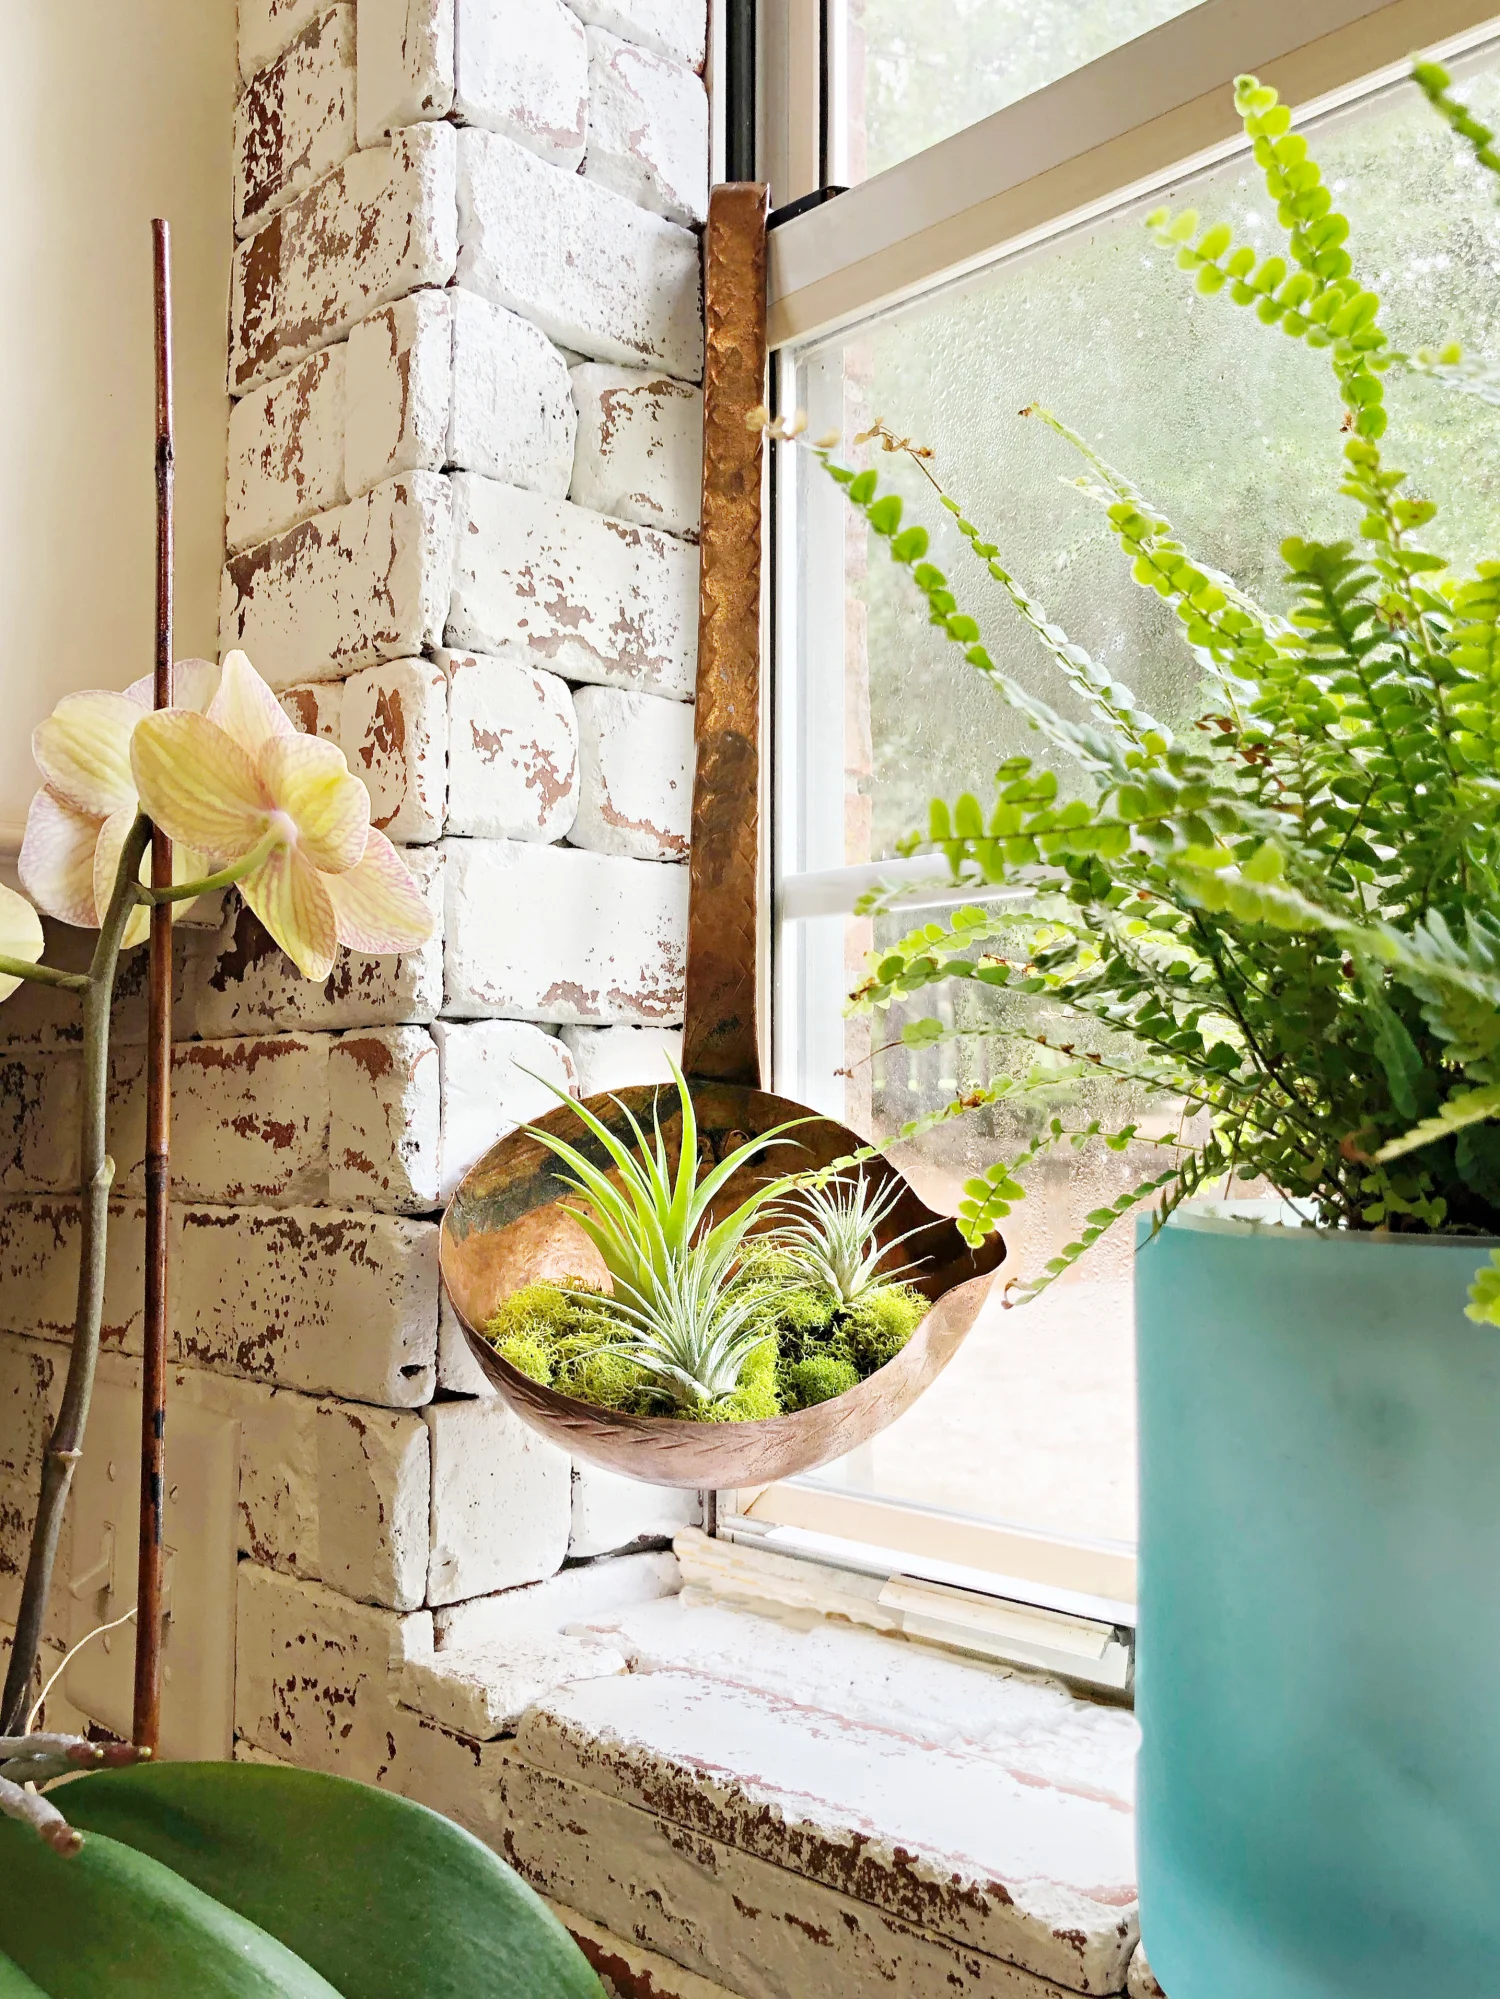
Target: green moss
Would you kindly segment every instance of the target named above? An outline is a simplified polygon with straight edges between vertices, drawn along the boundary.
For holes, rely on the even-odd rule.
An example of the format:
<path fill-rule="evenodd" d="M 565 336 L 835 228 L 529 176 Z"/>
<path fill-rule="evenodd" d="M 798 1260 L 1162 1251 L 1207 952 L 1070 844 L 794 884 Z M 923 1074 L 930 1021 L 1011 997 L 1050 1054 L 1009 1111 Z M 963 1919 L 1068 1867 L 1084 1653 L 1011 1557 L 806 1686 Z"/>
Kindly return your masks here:
<path fill-rule="evenodd" d="M 530 1330 L 516 1330 L 494 1340 L 494 1346 L 499 1356 L 520 1372 L 545 1385 L 552 1381 L 554 1370 L 552 1351 L 545 1340 Z"/>
<path fill-rule="evenodd" d="M 562 1392 L 587 1401 L 598 1407 L 635 1411 L 648 1379 L 644 1371 L 624 1353 L 595 1345 L 574 1354 L 564 1369 L 560 1368 L 555 1384 Z"/>
<path fill-rule="evenodd" d="M 906 1345 L 928 1309 L 929 1301 L 906 1285 L 890 1285 L 874 1290 L 847 1313 L 843 1331 L 852 1358 L 862 1378 L 869 1375 L 895 1357 Z"/>
<path fill-rule="evenodd" d="M 830 1352 L 812 1356 L 794 1363 L 787 1372 L 787 1380 L 794 1399 L 789 1405 L 798 1408 L 807 1407 L 832 1399 L 857 1385 L 859 1377 L 853 1362 Z"/>

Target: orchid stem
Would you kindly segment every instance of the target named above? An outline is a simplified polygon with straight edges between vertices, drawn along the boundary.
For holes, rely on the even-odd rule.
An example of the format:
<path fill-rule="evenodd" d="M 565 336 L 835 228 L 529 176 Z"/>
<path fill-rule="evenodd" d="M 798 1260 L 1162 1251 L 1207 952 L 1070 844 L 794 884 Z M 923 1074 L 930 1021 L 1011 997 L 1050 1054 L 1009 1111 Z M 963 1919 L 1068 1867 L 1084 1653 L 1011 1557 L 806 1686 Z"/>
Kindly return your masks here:
<path fill-rule="evenodd" d="M 122 847 L 111 897 L 84 986 L 81 1217 L 79 1275 L 75 1326 L 61 1406 L 44 1458 L 40 1493 L 0 1714 L 0 1735 L 23 1732 L 68 1493 L 85 1434 L 99 1349 L 103 1308 L 108 1207 L 115 1166 L 105 1150 L 110 1013 L 121 939 L 136 902 L 137 874 L 151 834 L 150 821 L 138 814 Z"/>
<path fill-rule="evenodd" d="M 87 993 L 90 982 L 87 975 L 66 972 L 44 965 L 0 954 L 0 976 L 14 977 L 78 993 Z"/>
<path fill-rule="evenodd" d="M 156 889 L 141 889 L 141 899 L 153 903 L 170 903 L 190 900 L 204 894 L 234 885 L 261 866 L 283 841 L 284 835 L 274 828 L 249 853 L 215 873 L 194 882 Z"/>

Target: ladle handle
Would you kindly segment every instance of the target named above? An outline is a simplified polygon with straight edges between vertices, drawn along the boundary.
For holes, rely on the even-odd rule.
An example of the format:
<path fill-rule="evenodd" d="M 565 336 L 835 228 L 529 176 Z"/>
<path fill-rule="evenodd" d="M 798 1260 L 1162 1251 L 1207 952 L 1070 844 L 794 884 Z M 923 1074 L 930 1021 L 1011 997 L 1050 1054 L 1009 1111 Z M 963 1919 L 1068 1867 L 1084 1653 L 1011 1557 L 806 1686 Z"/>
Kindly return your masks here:
<path fill-rule="evenodd" d="M 746 420 L 765 399 L 767 187 L 757 183 L 725 183 L 712 191 L 704 246 L 706 337 L 699 633 L 683 1064 L 688 1075 L 760 1088 L 758 973 L 760 886 L 760 661 L 762 437 Z"/>

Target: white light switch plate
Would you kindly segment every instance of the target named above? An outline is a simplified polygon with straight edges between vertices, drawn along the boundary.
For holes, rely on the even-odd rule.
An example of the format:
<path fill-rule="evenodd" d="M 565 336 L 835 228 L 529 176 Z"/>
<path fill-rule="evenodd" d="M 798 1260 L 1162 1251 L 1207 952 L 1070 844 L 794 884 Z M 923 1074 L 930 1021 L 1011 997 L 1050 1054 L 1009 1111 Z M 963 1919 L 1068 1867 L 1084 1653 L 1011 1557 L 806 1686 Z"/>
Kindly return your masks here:
<path fill-rule="evenodd" d="M 162 1723 L 160 1754 L 169 1759 L 223 1759 L 232 1750 L 239 1425 L 230 1417 L 169 1399 L 167 1415 Z M 73 1574 L 68 1584 L 70 1645 L 128 1611 L 135 1601 L 139 1521 L 140 1391 L 101 1383 L 94 1392 L 84 1452 L 74 1478 Z M 132 1717 L 135 1631 L 131 1623 L 93 1639 L 67 1669 L 63 1687 L 70 1702 L 113 1733 L 129 1738 Z"/>

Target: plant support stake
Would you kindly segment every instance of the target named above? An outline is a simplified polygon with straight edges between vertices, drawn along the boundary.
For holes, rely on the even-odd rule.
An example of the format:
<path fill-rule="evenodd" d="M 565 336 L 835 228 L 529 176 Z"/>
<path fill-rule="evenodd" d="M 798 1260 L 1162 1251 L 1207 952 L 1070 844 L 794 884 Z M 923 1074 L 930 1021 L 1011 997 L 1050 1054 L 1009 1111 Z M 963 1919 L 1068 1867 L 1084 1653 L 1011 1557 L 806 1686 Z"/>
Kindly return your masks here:
<path fill-rule="evenodd" d="M 152 907 L 149 939 L 144 1333 L 136 1647 L 132 1740 L 154 1752 L 160 1744 L 165 1408 L 169 1282 L 169 1164 L 172 1042 L 172 903 L 159 901 Z M 174 467 L 170 234 L 166 220 L 152 222 L 155 323 L 156 436 L 155 447 L 156 531 L 156 603 L 153 707 L 161 711 L 173 703 L 173 543 L 172 510 Z M 160 828 L 152 829 L 150 882 L 155 889 L 171 888 L 173 875 L 172 844 Z"/>

